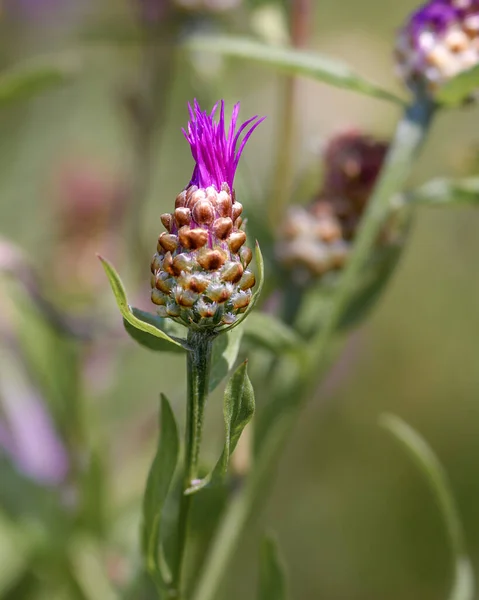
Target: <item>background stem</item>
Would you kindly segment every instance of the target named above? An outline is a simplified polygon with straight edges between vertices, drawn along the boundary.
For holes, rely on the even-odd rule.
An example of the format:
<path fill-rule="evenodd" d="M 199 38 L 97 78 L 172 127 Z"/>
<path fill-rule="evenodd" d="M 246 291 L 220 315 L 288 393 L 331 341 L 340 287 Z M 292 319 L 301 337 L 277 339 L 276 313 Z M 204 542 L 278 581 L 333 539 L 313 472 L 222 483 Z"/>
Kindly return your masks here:
<path fill-rule="evenodd" d="M 296 146 L 297 118 L 296 109 L 298 97 L 298 80 L 295 76 L 284 77 L 282 83 L 283 89 L 279 120 L 279 138 L 277 144 L 277 153 L 275 161 L 273 185 L 269 199 L 269 217 L 272 228 L 280 221 L 291 194 L 294 170 L 294 161 Z M 290 20 L 290 29 L 291 45 L 295 48 L 304 48 L 308 42 L 312 25 L 314 20 L 313 11 L 313 0 L 293 0 L 291 7 Z"/>
<path fill-rule="evenodd" d="M 311 351 L 305 354 L 310 358 L 303 363 L 302 371 L 290 387 L 286 387 L 274 401 L 277 417 L 269 427 L 252 472 L 224 515 L 203 570 L 203 576 L 197 586 L 194 600 L 215 600 L 222 578 L 237 547 L 241 535 L 253 511 L 259 497 L 264 498 L 263 488 L 269 481 L 278 462 L 281 451 L 293 430 L 302 408 L 317 386 L 319 374 L 323 375 L 329 365 L 331 355 L 330 344 L 334 343 L 337 329 L 345 310 L 354 295 L 357 282 L 370 260 L 382 227 L 388 214 L 391 198 L 404 187 L 430 126 L 436 108 L 427 100 L 418 99 L 416 103 L 407 108 L 404 117 L 399 124 L 381 175 L 369 203 L 356 239 L 351 257 L 342 276 L 334 301 L 334 306 L 325 325 L 311 342 Z"/>

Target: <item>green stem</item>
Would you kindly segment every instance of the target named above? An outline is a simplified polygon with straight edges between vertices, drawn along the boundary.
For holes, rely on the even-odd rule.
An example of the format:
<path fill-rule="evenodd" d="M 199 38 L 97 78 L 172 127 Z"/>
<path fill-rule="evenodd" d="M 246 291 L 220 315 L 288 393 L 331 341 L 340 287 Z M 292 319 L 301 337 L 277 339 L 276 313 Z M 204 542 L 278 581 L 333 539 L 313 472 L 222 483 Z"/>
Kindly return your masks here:
<path fill-rule="evenodd" d="M 203 569 L 203 576 L 198 584 L 194 600 L 213 600 L 216 596 L 221 580 L 234 553 L 243 530 L 254 510 L 257 499 L 265 497 L 261 492 L 274 471 L 282 449 L 290 436 L 303 406 L 317 385 L 318 374 L 324 374 L 331 358 L 330 345 L 335 342 L 337 329 L 343 314 L 355 292 L 357 282 L 367 266 L 388 213 L 391 199 L 399 191 L 403 189 L 429 129 L 435 106 L 425 100 L 419 100 L 409 107 L 399 125 L 384 167 L 361 224 L 353 250 L 337 291 L 334 306 L 325 325 L 311 343 L 311 349 L 296 382 L 274 399 L 279 417 L 272 423 L 267 432 L 252 473 L 224 516 Z M 289 402 L 289 410 L 284 410 L 285 402 Z"/>
<path fill-rule="evenodd" d="M 183 576 L 190 510 L 193 496 L 185 493 L 195 482 L 198 478 L 198 465 L 203 425 L 205 405 L 208 397 L 212 347 L 214 337 L 206 332 L 197 332 L 190 330 L 187 341 L 190 348 L 187 357 L 187 413 L 185 439 L 185 454 L 183 488 L 183 493 L 181 498 L 178 531 L 178 555 L 172 588 L 177 591 L 177 600 L 184 600 L 184 591 Z"/>

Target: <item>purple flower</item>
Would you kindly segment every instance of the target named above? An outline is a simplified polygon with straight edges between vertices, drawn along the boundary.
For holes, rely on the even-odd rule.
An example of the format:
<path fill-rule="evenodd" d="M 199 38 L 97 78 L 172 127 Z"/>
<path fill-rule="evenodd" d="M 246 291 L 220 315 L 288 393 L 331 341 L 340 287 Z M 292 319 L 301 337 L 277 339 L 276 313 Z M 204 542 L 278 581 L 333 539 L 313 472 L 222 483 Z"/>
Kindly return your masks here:
<path fill-rule="evenodd" d="M 69 459 L 65 448 L 56 431 L 50 416 L 46 409 L 42 398 L 22 378 L 19 366 L 12 361 L 5 370 L 0 381 L 1 405 L 3 417 L 0 423 L 0 447 L 9 455 L 15 466 L 27 476 L 43 485 L 58 485 L 65 481 L 69 468 Z"/>
<path fill-rule="evenodd" d="M 157 249 L 151 264 L 151 298 L 160 317 L 169 317 L 193 329 L 216 329 L 234 324 L 239 315 L 246 312 L 251 301 L 256 276 L 248 268 L 252 258 L 252 250 L 245 246 L 246 234 L 242 227 L 242 204 L 237 201 L 233 186 L 236 169 L 246 143 L 254 130 L 263 119 L 253 117 L 237 128 L 239 104 L 235 104 L 227 134 L 225 130 L 224 101 L 221 101 L 219 120 L 214 120 L 218 102 L 210 114 L 203 112 L 195 99 L 193 107 L 189 106 L 190 118 L 187 130 L 182 131 L 189 144 L 196 164 L 189 184 L 176 198 L 174 211 L 160 216 L 166 231 L 159 235 Z"/>
<path fill-rule="evenodd" d="M 398 34 L 395 51 L 399 74 L 412 89 L 421 88 L 432 94 L 452 77 L 479 64 L 479 0 L 431 0 L 412 14 L 408 21 Z"/>
<path fill-rule="evenodd" d="M 231 120 L 227 135 L 225 129 L 224 100 L 221 101 L 219 121 L 213 120 L 219 103 L 214 104 L 211 114 L 201 110 L 199 103 L 195 99 L 193 108 L 189 103 L 190 120 L 187 131 L 183 129 L 183 133 L 190 145 L 193 158 L 196 163 L 191 180 L 188 186 L 195 185 L 200 188 L 206 188 L 213 185 L 219 191 L 223 183 L 228 184 L 229 188 L 233 189 L 234 176 L 242 153 L 246 143 L 255 129 L 265 119 L 254 116 L 241 125 L 236 133 L 237 120 L 240 108 L 239 102 L 234 106 Z M 237 149 L 241 134 L 246 131 L 245 135 Z"/>

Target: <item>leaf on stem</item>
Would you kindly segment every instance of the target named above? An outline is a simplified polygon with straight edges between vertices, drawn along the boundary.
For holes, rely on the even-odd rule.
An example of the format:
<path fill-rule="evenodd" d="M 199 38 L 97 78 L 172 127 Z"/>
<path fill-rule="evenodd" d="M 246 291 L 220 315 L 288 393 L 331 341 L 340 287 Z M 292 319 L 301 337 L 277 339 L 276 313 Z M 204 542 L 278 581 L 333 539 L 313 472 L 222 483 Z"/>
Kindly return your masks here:
<path fill-rule="evenodd" d="M 211 362 L 211 369 L 209 381 L 209 393 L 213 392 L 216 388 L 232 369 L 236 361 L 240 348 L 243 332 L 243 327 L 222 334 L 216 337 L 213 343 Z"/>
<path fill-rule="evenodd" d="M 278 545 L 275 539 L 271 537 L 266 537 L 262 543 L 260 558 L 260 563 L 259 586 L 257 600 L 284 600 L 288 597 L 284 564 L 279 555 Z"/>
<path fill-rule="evenodd" d="M 385 414 L 380 417 L 380 425 L 395 437 L 404 447 L 425 476 L 434 494 L 444 520 L 455 562 L 455 571 L 453 587 L 448 600 L 473 600 L 475 584 L 471 562 L 466 552 L 463 528 L 447 475 L 436 455 L 424 439 L 411 427 L 397 416 Z"/>
<path fill-rule="evenodd" d="M 78 57 L 73 55 L 66 55 L 48 59 L 44 58 L 18 64 L 0 74 L 0 108 L 29 99 L 40 93 L 68 82 L 76 73 L 79 69 Z"/>
<path fill-rule="evenodd" d="M 408 203 L 415 205 L 438 206 L 443 206 L 448 205 L 452 206 L 473 205 L 479 205 L 479 177 L 456 179 L 458 180 L 441 178 L 430 181 L 408 194 L 407 199 Z"/>
<path fill-rule="evenodd" d="M 160 552 L 162 511 L 171 486 L 177 465 L 180 445 L 177 425 L 170 405 L 166 397 L 162 393 L 161 398 L 160 433 L 157 451 L 149 473 L 143 501 L 142 540 L 142 550 L 148 572 L 154 577 L 155 581 L 159 581 L 164 584 L 168 584 L 171 576 L 165 560 Z"/>
<path fill-rule="evenodd" d="M 124 327 L 128 334 L 139 344 L 150 350 L 164 352 L 172 352 L 183 353 L 185 348 L 171 343 L 165 339 L 159 338 L 143 331 L 130 324 L 125 318 L 124 321 Z M 165 319 L 151 313 L 146 312 L 134 307 L 130 307 L 133 315 L 142 321 L 153 326 L 173 339 L 182 340 L 186 340 L 186 328 L 170 319 Z"/>
<path fill-rule="evenodd" d="M 464 104 L 477 90 L 479 86 L 479 66 L 477 65 L 460 73 L 452 78 L 439 89 L 435 96 L 437 103 L 449 106 L 459 106 Z"/>
<path fill-rule="evenodd" d="M 255 409 L 255 400 L 253 387 L 247 373 L 247 362 L 245 361 L 236 371 L 226 387 L 224 398 L 224 405 L 223 409 L 225 425 L 225 443 L 222 455 L 215 469 L 215 473 L 222 478 L 226 473 L 228 468 L 230 457 L 234 451 L 244 429 L 253 417 Z"/>
<path fill-rule="evenodd" d="M 291 75 L 301 75 L 342 88 L 349 89 L 370 96 L 386 100 L 402 105 L 405 103 L 393 94 L 368 81 L 355 73 L 347 64 L 319 54 L 282 46 L 269 45 L 250 38 L 226 35 L 220 36 L 211 36 L 197 35 L 189 38 L 186 43 L 188 49 L 202 51 L 207 51 L 239 58 L 245 59 L 275 67 Z"/>
<path fill-rule="evenodd" d="M 142 313 L 143 318 L 139 318 L 135 313 L 128 303 L 124 287 L 118 274 L 111 263 L 102 257 L 99 256 L 110 283 L 113 292 L 119 309 L 125 321 L 133 328 L 151 337 L 160 339 L 178 347 L 183 349 L 182 340 L 175 340 L 160 329 L 150 321 L 143 320 L 144 316 L 149 313 Z M 142 344 L 145 345 L 145 336 L 143 336 Z M 154 315 L 150 316 L 154 319 Z M 129 332 L 131 336 L 131 328 Z"/>
<path fill-rule="evenodd" d="M 272 315 L 260 312 L 255 312 L 245 321 L 244 330 L 245 338 L 250 339 L 255 345 L 266 349 L 277 355 L 294 352 L 301 346 L 301 340 L 295 331 L 278 319 Z"/>
<path fill-rule="evenodd" d="M 200 481 L 184 493 L 191 494 L 196 493 L 210 483 L 216 483 L 222 481 L 228 469 L 230 457 L 234 451 L 244 429 L 253 417 L 255 409 L 255 404 L 254 391 L 250 380 L 247 374 L 247 362 L 244 362 L 235 372 L 229 381 L 225 390 L 224 399 L 225 442 L 222 454 L 213 471 Z"/>

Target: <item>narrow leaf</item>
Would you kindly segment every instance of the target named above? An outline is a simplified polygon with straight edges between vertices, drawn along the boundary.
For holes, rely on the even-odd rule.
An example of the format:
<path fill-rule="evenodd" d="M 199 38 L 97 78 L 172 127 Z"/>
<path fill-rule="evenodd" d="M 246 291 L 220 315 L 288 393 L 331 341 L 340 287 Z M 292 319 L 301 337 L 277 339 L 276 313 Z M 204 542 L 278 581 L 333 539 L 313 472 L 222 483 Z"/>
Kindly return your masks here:
<path fill-rule="evenodd" d="M 166 341 L 182 348 L 180 341 L 176 341 L 165 333 L 160 329 L 148 322 L 146 322 L 136 316 L 127 301 L 126 292 L 117 272 L 109 261 L 99 256 L 110 283 L 111 287 L 116 299 L 120 311 L 124 319 L 134 328 L 152 336 Z"/>
<path fill-rule="evenodd" d="M 213 392 L 225 377 L 226 377 L 233 367 L 237 358 L 239 351 L 243 334 L 243 328 L 238 328 L 234 330 L 222 333 L 214 340 L 211 361 L 211 369 L 209 383 L 209 391 Z"/>
<path fill-rule="evenodd" d="M 452 590 L 449 596 L 449 600 L 473 600 L 475 584 L 471 562 L 466 552 L 464 532 L 457 508 L 447 475 L 436 455 L 424 439 L 410 426 L 396 415 L 381 415 L 380 425 L 392 434 L 405 448 L 428 480 L 442 514 L 448 535 L 455 562 L 455 575 Z"/>
<path fill-rule="evenodd" d="M 411 204 L 417 205 L 438 206 L 449 205 L 453 206 L 468 205 L 479 205 L 479 177 L 473 177 L 456 180 L 443 178 L 433 180 L 414 190 L 407 196 L 407 201 Z"/>
<path fill-rule="evenodd" d="M 228 383 L 225 392 L 224 399 L 225 443 L 221 456 L 213 471 L 186 491 L 187 494 L 194 494 L 209 484 L 222 481 L 227 471 L 230 458 L 237 444 L 244 429 L 254 415 L 255 405 L 254 390 L 247 374 L 247 362 L 244 362 L 236 371 Z"/>
<path fill-rule="evenodd" d="M 149 473 L 143 502 L 142 549 L 148 571 L 154 576 L 160 576 L 163 583 L 167 584 L 170 578 L 170 574 L 164 559 L 160 560 L 161 520 L 163 507 L 172 483 L 178 460 L 179 450 L 179 441 L 178 430 L 173 412 L 166 397 L 161 395 L 161 407 L 160 430 L 158 448 Z"/>
<path fill-rule="evenodd" d="M 261 551 L 260 562 L 259 589 L 257 600 L 286 600 L 288 596 L 287 591 L 285 572 L 283 564 L 279 554 L 277 542 L 272 537 L 268 537 L 263 540 Z"/>
<path fill-rule="evenodd" d="M 151 335 L 133 326 L 124 318 L 124 327 L 128 334 L 139 344 L 153 351 L 182 353 L 185 349 L 172 344 L 168 341 Z M 162 331 L 173 339 L 182 340 L 186 339 L 185 332 L 185 327 L 172 321 L 171 319 L 165 319 L 153 314 L 146 312 L 134 307 L 130 307 L 133 315 L 142 321 L 149 324 Z"/>
<path fill-rule="evenodd" d="M 463 104 L 476 92 L 479 87 L 479 66 L 476 65 L 452 78 L 439 89 L 436 95 L 436 99 L 438 103 L 449 106 L 455 106 Z"/>
<path fill-rule="evenodd" d="M 78 70 L 79 66 L 78 57 L 70 55 L 51 59 L 39 59 L 14 66 L 0 74 L 0 108 L 28 99 L 42 92 L 66 83 Z"/>
<path fill-rule="evenodd" d="M 349 89 L 370 96 L 383 99 L 402 105 L 404 102 L 391 93 L 370 82 L 356 74 L 348 65 L 316 53 L 299 50 L 287 47 L 270 45 L 244 37 L 230 36 L 202 36 L 192 36 L 186 43 L 187 47 L 192 50 L 207 51 L 244 59 L 272 66 L 292 75 L 301 75 L 339 87 Z"/>
<path fill-rule="evenodd" d="M 244 362 L 236 371 L 226 387 L 224 399 L 225 443 L 222 456 L 215 470 L 222 475 L 226 474 L 228 468 L 230 457 L 234 451 L 244 429 L 253 417 L 255 409 L 255 400 L 253 387 L 247 373 L 247 362 Z"/>
<path fill-rule="evenodd" d="M 301 341 L 295 331 L 272 315 L 260 312 L 253 312 L 245 322 L 244 329 L 244 333 L 245 337 L 253 341 L 255 345 L 265 348 L 277 355 L 281 355 L 289 352 L 293 352 L 299 348 Z"/>

